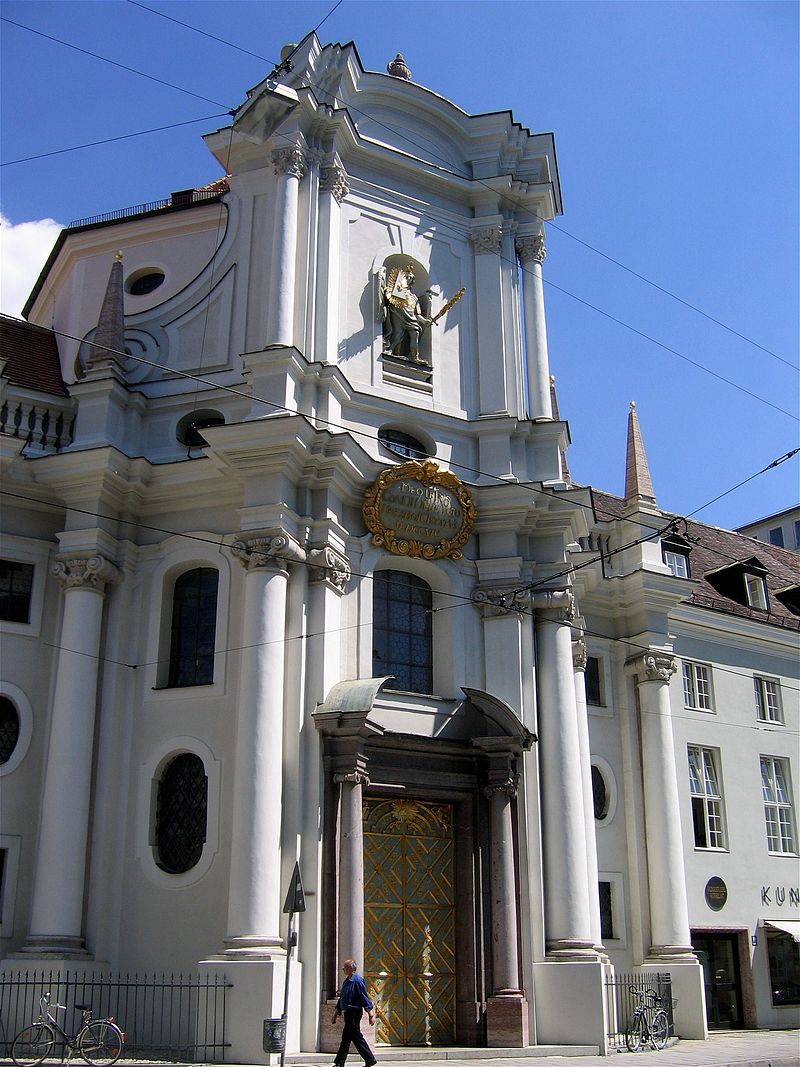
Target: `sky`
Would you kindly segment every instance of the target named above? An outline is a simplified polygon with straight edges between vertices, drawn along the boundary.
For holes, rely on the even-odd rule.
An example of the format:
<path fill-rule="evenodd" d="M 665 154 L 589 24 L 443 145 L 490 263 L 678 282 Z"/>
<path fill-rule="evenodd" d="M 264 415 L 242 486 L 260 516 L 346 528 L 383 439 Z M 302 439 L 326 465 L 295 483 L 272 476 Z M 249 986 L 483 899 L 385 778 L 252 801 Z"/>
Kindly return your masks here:
<path fill-rule="evenodd" d="M 560 413 L 571 425 L 569 463 L 573 480 L 615 493 L 623 493 L 627 414 L 635 400 L 658 503 L 665 509 L 728 528 L 792 507 L 800 500 L 800 455 L 758 474 L 798 445 L 799 385 L 798 4 L 791 2 L 574 2 L 406 0 L 403 4 L 368 0 L 93 0 L 4 0 L 0 5 L 0 299 L 3 312 L 18 315 L 61 226 L 112 210 L 154 201 L 221 176 L 200 135 L 228 124 L 228 114 L 278 61 L 281 47 L 315 29 L 322 42 L 355 42 L 364 67 L 381 71 L 400 50 L 416 81 L 472 113 L 508 110 L 531 132 L 554 132 L 565 212 L 548 228 L 544 272 L 551 372 L 556 376 Z"/>

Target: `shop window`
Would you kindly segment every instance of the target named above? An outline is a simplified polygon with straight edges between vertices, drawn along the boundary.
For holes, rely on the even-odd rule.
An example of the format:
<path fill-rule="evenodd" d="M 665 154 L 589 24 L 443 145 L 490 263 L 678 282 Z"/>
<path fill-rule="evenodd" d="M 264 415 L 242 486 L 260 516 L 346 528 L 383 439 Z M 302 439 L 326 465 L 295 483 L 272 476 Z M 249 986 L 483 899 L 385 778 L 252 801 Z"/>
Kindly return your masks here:
<path fill-rule="evenodd" d="M 433 692 L 432 592 L 428 584 L 415 575 L 402 571 L 386 570 L 376 572 L 373 581 L 373 672 L 375 676 L 394 675 L 393 680 L 386 684 L 388 689 L 429 694 Z"/>
<path fill-rule="evenodd" d="M 682 669 L 684 696 L 684 703 L 687 708 L 703 711 L 713 711 L 712 674 L 711 666 L 705 664 L 684 660 L 682 664 Z"/>
<path fill-rule="evenodd" d="M 689 774 L 694 840 L 695 847 L 705 849 L 722 849 L 726 847 L 726 837 L 724 821 L 723 802 L 717 762 L 718 754 L 715 750 L 690 746 L 688 750 Z"/>
<path fill-rule="evenodd" d="M 795 848 L 794 815 L 790 783 L 788 759 L 769 756 L 761 756 L 760 761 L 765 820 L 768 848 L 771 853 L 794 854 Z"/>
<path fill-rule="evenodd" d="M 757 717 L 761 722 L 784 723 L 779 679 L 758 676 L 754 676 L 754 688 Z"/>
<path fill-rule="evenodd" d="M 172 874 L 181 874 L 195 867 L 200 859 L 206 838 L 208 790 L 208 781 L 202 760 L 193 753 L 184 752 L 174 757 L 166 766 L 158 784 L 155 837 L 156 843 L 156 862 L 161 869 Z"/>
<path fill-rule="evenodd" d="M 174 585 L 168 686 L 173 687 L 208 685 L 213 684 L 217 604 L 218 572 L 215 568 L 197 568 L 182 574 L 176 581 Z"/>
<path fill-rule="evenodd" d="M 773 1005 L 800 1005 L 800 945 L 789 934 L 768 932 L 767 942 L 772 1000 Z"/>
<path fill-rule="evenodd" d="M 0 620 L 19 623 L 29 623 L 34 566 L 30 564 L 9 560 L 0 560 Z"/>
<path fill-rule="evenodd" d="M 8 762 L 16 749 L 20 734 L 20 720 L 17 709 L 11 700 L 3 696 L 0 699 L 0 766 Z"/>

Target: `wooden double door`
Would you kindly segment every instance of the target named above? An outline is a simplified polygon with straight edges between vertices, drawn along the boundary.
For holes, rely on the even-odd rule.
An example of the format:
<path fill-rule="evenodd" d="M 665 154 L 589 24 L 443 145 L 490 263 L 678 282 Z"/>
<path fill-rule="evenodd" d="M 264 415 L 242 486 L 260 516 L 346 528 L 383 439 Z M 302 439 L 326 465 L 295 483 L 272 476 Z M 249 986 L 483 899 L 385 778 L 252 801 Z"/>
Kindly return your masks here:
<path fill-rule="evenodd" d="M 365 979 L 375 995 L 377 1010 L 377 1041 L 396 1046 L 430 1046 L 454 1044 L 456 1029 L 456 902 L 453 804 L 436 802 L 366 798 L 363 809 L 364 865 Z"/>

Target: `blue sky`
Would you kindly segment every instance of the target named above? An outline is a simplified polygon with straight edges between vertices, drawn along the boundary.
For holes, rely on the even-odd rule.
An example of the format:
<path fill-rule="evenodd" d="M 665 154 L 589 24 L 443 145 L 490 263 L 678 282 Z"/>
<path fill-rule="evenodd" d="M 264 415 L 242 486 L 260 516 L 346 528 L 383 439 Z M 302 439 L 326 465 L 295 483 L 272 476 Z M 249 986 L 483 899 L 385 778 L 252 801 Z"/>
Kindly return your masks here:
<path fill-rule="evenodd" d="M 574 441 L 568 459 L 575 479 L 616 493 L 623 489 L 626 422 L 630 399 L 636 402 L 659 504 L 686 515 L 797 446 L 798 371 L 798 330 L 798 5 L 794 3 L 594 2 L 355 2 L 312 2 L 108 0 L 4 0 L 0 7 L 2 60 L 2 291 L 10 296 L 14 283 L 31 284 L 55 234 L 47 218 L 60 224 L 160 198 L 219 176 L 220 170 L 201 140 L 277 62 L 281 46 L 318 26 L 321 41 L 355 41 L 365 68 L 381 70 L 401 50 L 416 80 L 472 113 L 508 109 L 530 130 L 555 132 L 565 212 L 549 229 L 545 271 L 551 369 L 556 376 L 562 417 L 569 420 Z M 701 511 L 699 519 L 733 527 L 797 503 L 799 456 Z M 27 157 L 177 123 L 179 128 L 22 162 Z M 723 328 L 614 264 L 613 259 L 731 328 Z"/>

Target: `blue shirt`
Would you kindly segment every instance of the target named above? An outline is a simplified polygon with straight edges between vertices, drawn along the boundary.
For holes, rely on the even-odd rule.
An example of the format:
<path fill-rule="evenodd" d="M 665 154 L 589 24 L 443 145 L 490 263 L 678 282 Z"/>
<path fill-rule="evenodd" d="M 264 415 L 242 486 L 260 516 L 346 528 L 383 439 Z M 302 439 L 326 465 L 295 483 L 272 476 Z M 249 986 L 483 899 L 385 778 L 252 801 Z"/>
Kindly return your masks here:
<path fill-rule="evenodd" d="M 337 1004 L 337 1010 L 343 1012 L 350 1009 L 365 1008 L 369 1011 L 373 1010 L 374 1005 L 368 996 L 364 980 L 357 972 L 343 980 Z"/>

